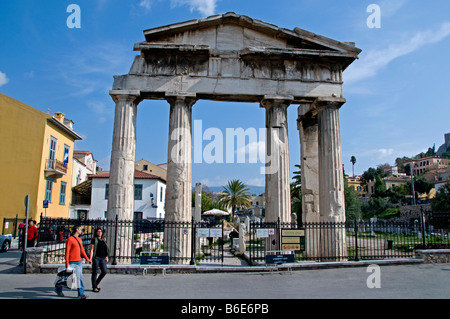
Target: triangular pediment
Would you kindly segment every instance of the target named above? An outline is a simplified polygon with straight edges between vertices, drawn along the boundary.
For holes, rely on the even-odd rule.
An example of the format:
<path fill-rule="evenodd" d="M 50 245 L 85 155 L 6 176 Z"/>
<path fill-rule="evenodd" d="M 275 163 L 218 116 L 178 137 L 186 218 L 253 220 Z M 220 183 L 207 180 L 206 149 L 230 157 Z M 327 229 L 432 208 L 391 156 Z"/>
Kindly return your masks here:
<path fill-rule="evenodd" d="M 193 46 L 207 48 L 214 51 L 224 51 L 263 50 L 261 49 L 296 51 L 302 50 L 332 52 L 355 58 L 362 51 L 350 43 L 341 42 L 298 28 L 291 30 L 286 29 L 258 20 L 231 12 L 223 14 L 217 15 L 202 19 L 194 20 L 173 24 L 143 31 L 147 41 L 136 44 L 135 49 L 139 50 L 145 46 L 160 45 Z"/>

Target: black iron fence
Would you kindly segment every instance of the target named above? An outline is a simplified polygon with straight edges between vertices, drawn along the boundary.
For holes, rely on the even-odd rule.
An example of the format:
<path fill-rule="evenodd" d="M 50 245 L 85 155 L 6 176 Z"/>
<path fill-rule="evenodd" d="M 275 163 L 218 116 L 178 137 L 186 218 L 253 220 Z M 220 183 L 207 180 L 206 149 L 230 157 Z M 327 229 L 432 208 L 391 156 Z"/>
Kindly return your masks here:
<path fill-rule="evenodd" d="M 139 264 L 141 253 L 156 255 L 168 255 L 171 263 L 175 263 L 216 262 L 223 262 L 223 223 L 183 222 L 171 222 L 160 219 L 120 220 L 101 220 L 57 219 L 45 218 L 41 217 L 38 230 L 39 237 L 37 246 L 45 247 L 47 251 L 44 263 L 63 263 L 65 256 L 65 243 L 75 225 L 81 226 L 82 232 L 81 238 L 86 252 L 89 257 L 91 241 L 97 227 L 102 228 L 111 252 L 110 260 L 112 264 L 124 263 Z M 175 236 L 180 233 L 182 240 L 190 239 L 191 245 L 191 254 L 187 255 L 171 254 L 164 240 L 164 236 Z"/>
<path fill-rule="evenodd" d="M 301 224 L 276 222 L 272 223 L 250 222 L 246 237 L 246 250 L 252 263 L 266 263 L 268 255 L 289 251 L 294 255 L 294 261 L 327 261 L 400 258 L 414 258 L 414 250 L 422 249 L 450 248 L 450 238 L 449 229 L 441 228 L 425 223 L 423 218 L 410 221 L 399 221 L 379 220 L 375 222 L 361 221 L 350 221 L 338 223 L 305 223 Z M 38 246 L 45 247 L 47 251 L 45 263 L 64 263 L 65 243 L 74 225 L 80 225 L 83 233 L 81 237 L 86 251 L 89 256 L 89 246 L 97 226 L 103 229 L 112 253 L 110 259 L 111 263 L 139 263 L 141 252 L 160 254 L 167 253 L 167 245 L 164 241 L 164 236 L 168 237 L 172 234 L 178 234 L 180 240 L 190 240 L 191 252 L 188 256 L 172 254 L 169 251 L 170 263 L 182 263 L 223 262 L 224 234 L 223 223 L 212 224 L 191 222 L 170 222 L 162 220 L 99 220 L 58 219 L 44 218 L 40 216 Z"/>
<path fill-rule="evenodd" d="M 291 223 L 279 223 L 250 222 L 250 226 L 246 249 L 252 263 L 263 263 L 267 261 L 267 256 L 273 254 L 281 255 L 288 252 L 293 255 L 295 261 L 323 261 L 362 260 L 400 258 L 409 258 L 414 257 L 414 251 L 418 249 L 427 249 L 450 248 L 450 230 L 425 224 L 423 220 L 407 221 L 397 221 L 381 220 L 374 222 L 362 221 L 305 223 L 301 224 Z"/>

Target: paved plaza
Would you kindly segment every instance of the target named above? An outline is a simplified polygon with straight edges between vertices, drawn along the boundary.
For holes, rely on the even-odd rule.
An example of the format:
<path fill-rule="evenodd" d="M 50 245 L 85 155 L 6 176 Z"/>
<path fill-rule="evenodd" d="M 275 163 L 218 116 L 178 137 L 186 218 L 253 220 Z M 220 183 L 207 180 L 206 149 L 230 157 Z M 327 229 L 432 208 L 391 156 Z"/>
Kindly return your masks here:
<path fill-rule="evenodd" d="M 380 265 L 380 288 L 368 288 L 367 281 L 371 274 L 366 267 L 348 267 L 310 270 L 238 273 L 240 272 L 202 273 L 176 273 L 140 275 L 129 275 L 109 274 L 102 280 L 100 293 L 93 293 L 90 288 L 90 274 L 84 274 L 84 282 L 89 299 L 168 299 L 225 300 L 229 299 L 252 300 L 277 299 L 313 299 L 317 298 L 336 299 L 402 299 L 419 298 L 446 299 L 450 298 L 450 264 L 412 264 L 408 265 Z M 55 278 L 55 274 L 23 274 L 18 266 L 20 251 L 12 250 L 8 252 L 0 254 L 0 299 L 62 299 L 55 294 L 53 285 Z M 65 290 L 65 299 L 76 299 L 76 291 Z"/>

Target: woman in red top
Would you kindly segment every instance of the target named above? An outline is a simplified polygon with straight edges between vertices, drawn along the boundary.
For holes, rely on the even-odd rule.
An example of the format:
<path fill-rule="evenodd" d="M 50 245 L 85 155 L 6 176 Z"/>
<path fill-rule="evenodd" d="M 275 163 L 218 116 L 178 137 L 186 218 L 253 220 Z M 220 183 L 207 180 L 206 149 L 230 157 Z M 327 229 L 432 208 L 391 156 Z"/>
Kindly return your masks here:
<path fill-rule="evenodd" d="M 86 299 L 86 295 L 84 293 L 84 288 L 82 270 L 82 258 L 85 258 L 90 264 L 91 262 L 84 249 L 82 241 L 80 237 L 81 233 L 81 226 L 77 225 L 78 226 L 74 226 L 72 236 L 69 237 L 66 242 L 65 259 L 65 264 L 67 268 L 71 267 L 77 278 L 77 285 L 78 297 L 81 299 Z M 56 293 L 60 296 L 64 296 L 62 292 L 62 286 L 58 286 L 56 289 Z"/>

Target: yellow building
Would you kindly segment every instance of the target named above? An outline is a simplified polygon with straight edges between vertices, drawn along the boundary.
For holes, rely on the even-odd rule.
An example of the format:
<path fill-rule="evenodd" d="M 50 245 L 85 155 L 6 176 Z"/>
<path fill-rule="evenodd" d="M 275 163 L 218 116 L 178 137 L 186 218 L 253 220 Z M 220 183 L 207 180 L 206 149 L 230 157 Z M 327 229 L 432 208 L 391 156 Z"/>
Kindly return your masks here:
<path fill-rule="evenodd" d="M 2 152 L 0 159 L 1 174 L 0 185 L 1 202 L 0 221 L 6 218 L 14 218 L 18 216 L 19 220 L 25 217 L 25 209 L 24 200 L 26 195 L 30 195 L 29 206 L 29 218 L 39 222 L 41 212 L 48 217 L 68 217 L 71 198 L 71 189 L 74 141 L 82 138 L 71 129 L 73 122 L 64 118 L 64 113 L 55 113 L 54 117 L 0 93 L 0 148 Z M 44 209 L 44 200 L 48 200 L 48 208 Z"/>
<path fill-rule="evenodd" d="M 355 177 L 351 178 L 347 178 L 347 185 L 351 187 L 359 196 L 364 197 L 366 192 L 365 193 L 364 187 L 359 177 Z"/>

